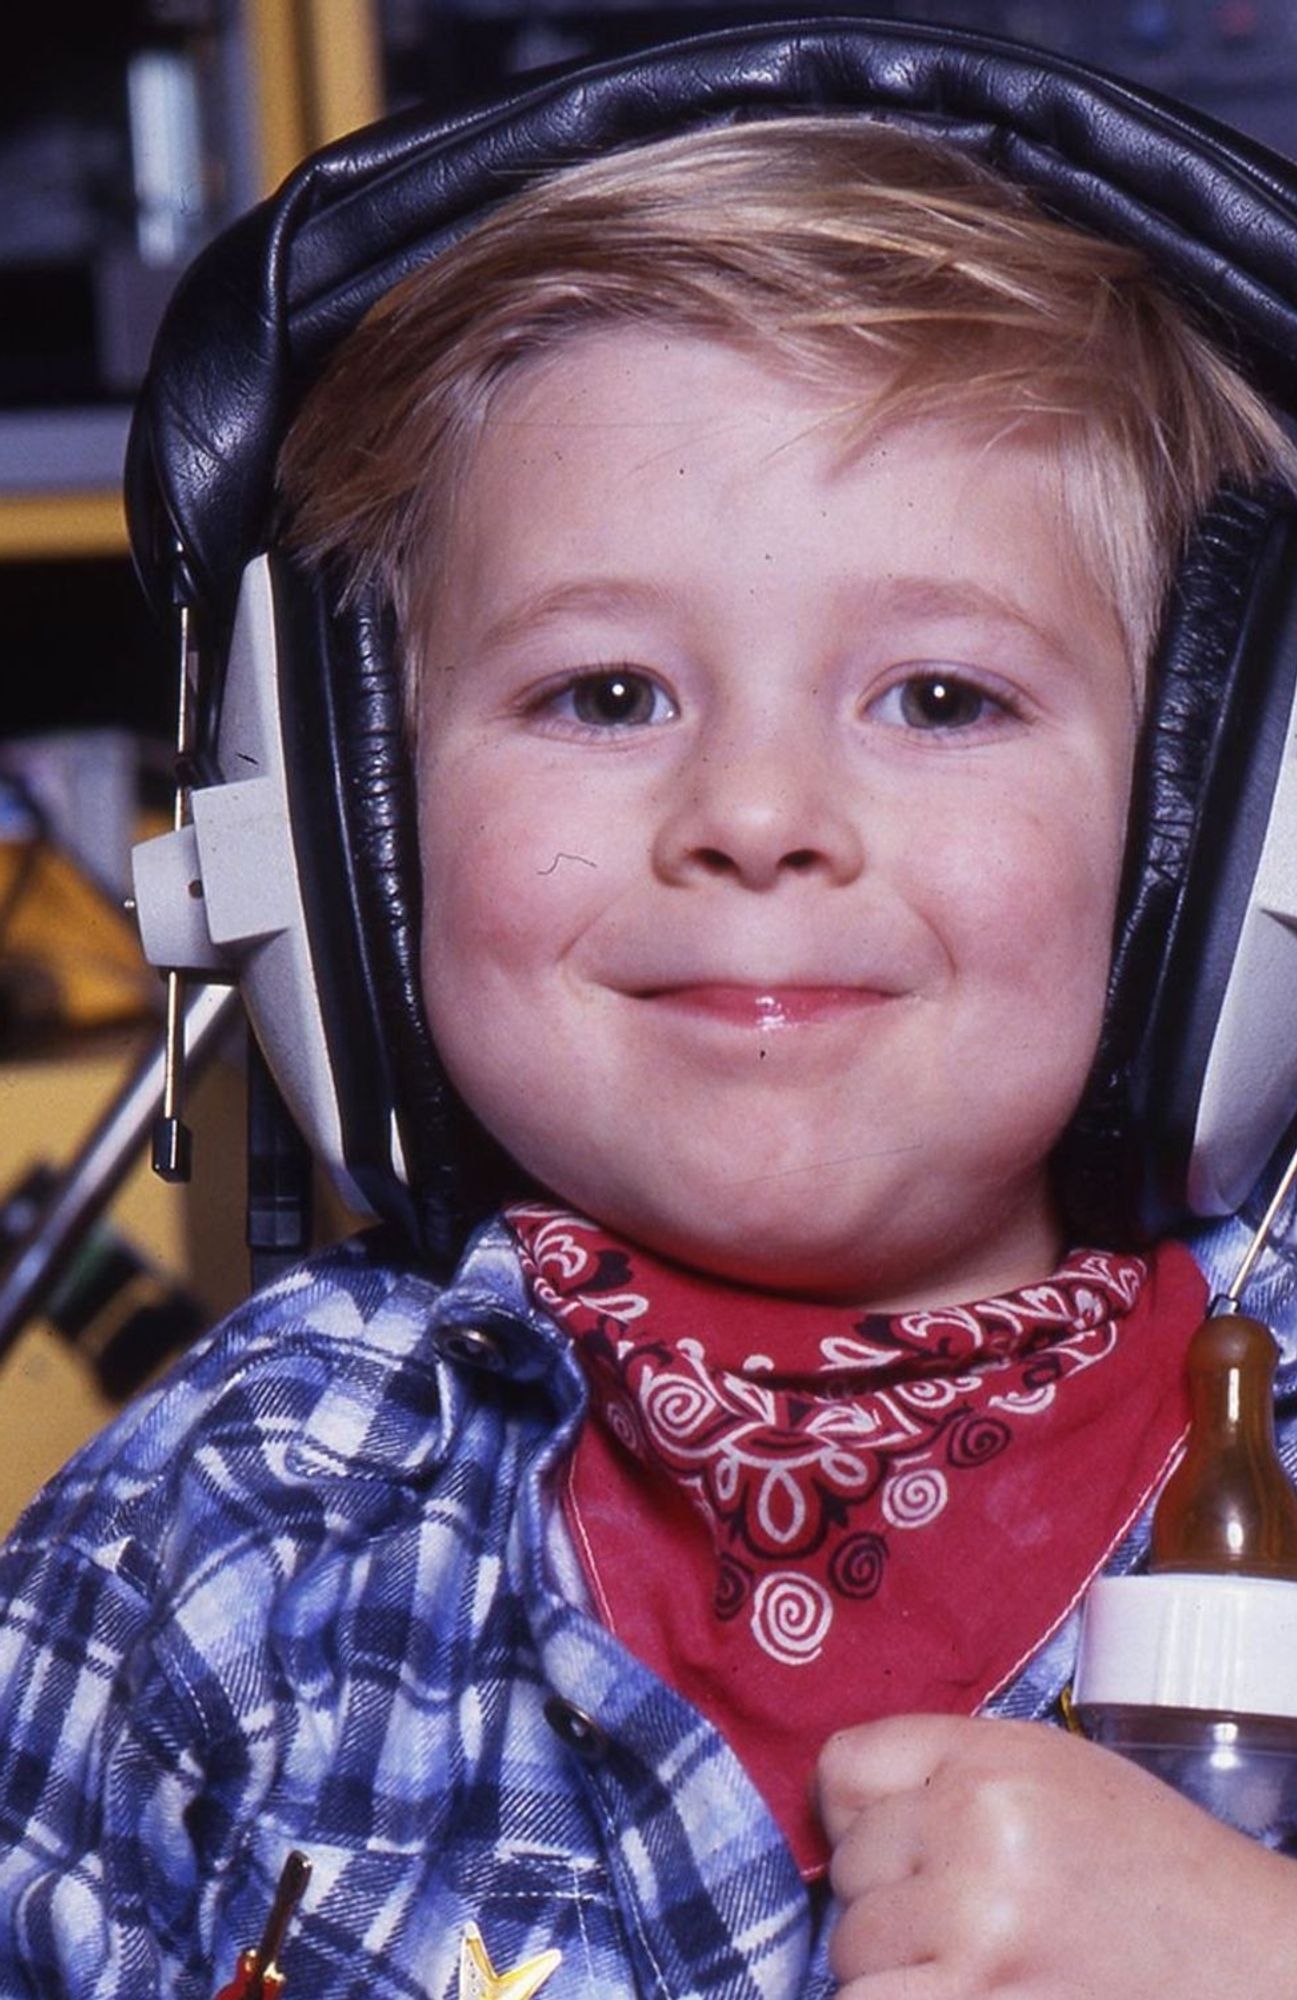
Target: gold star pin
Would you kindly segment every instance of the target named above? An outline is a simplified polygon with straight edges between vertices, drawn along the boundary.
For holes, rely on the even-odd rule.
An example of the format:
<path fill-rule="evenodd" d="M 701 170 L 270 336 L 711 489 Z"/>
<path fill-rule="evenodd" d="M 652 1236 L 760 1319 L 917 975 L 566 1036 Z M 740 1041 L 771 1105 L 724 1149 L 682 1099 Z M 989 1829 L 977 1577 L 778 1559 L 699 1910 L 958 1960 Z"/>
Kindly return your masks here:
<path fill-rule="evenodd" d="M 459 1969 L 458 2000 L 530 2000 L 560 1963 L 561 1954 L 556 1948 L 542 1952 L 510 1971 L 497 1974 L 488 1956 L 479 1930 L 475 1923 L 469 1923 L 463 1932 Z"/>

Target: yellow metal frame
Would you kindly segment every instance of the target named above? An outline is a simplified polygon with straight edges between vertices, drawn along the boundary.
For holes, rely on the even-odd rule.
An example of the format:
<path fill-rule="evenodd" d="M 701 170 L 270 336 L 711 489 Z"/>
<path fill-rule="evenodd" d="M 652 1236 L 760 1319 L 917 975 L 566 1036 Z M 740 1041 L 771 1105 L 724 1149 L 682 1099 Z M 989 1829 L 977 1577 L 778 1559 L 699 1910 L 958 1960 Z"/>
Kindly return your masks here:
<path fill-rule="evenodd" d="M 249 69 L 256 80 L 264 192 L 272 191 L 305 154 L 382 114 L 381 58 L 374 0 L 245 0 Z"/>
<path fill-rule="evenodd" d="M 127 540 L 122 494 L 115 488 L 0 496 L 0 561 L 67 557 L 76 558 L 118 554 L 126 550 Z"/>
<path fill-rule="evenodd" d="M 256 93 L 256 121 L 260 160 L 261 193 L 271 192 L 309 148 L 300 9 L 297 0 L 244 0 L 247 74 Z"/>

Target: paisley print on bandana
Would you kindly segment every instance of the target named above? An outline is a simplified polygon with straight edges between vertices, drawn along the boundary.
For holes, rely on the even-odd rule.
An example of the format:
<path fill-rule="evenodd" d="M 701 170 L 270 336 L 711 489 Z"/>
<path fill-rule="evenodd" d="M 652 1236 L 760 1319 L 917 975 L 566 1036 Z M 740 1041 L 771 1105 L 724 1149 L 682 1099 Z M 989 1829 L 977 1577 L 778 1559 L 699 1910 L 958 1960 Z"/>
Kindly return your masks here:
<path fill-rule="evenodd" d="M 1054 1628 L 1163 1475 L 1184 1431 L 1183 1352 L 1206 1303 L 1203 1284 L 1186 1253 L 1166 1245 L 1151 1262 L 1081 1249 L 1044 1282 L 980 1303 L 883 1316 L 751 1293 L 668 1264 L 573 1215 L 536 1203 L 508 1210 L 534 1298 L 574 1335 L 592 1388 L 592 1413 L 569 1469 L 565 1506 L 597 1603 L 612 1630 L 708 1713 L 739 1751 L 810 1868 L 822 1854 L 804 1794 L 816 1749 L 834 1726 L 919 1707 L 971 1713 Z"/>

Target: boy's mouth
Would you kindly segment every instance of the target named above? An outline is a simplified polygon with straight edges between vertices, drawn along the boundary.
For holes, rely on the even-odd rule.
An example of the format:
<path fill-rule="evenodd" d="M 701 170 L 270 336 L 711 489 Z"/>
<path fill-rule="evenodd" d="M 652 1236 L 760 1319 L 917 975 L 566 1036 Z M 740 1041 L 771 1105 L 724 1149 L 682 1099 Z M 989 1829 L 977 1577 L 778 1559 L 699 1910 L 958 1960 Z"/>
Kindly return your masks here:
<path fill-rule="evenodd" d="M 898 997 L 894 992 L 875 987 L 832 984 L 748 984 L 729 982 L 697 982 L 641 990 L 637 998 L 723 1023 L 766 1032 L 791 1029 L 836 1018 Z"/>

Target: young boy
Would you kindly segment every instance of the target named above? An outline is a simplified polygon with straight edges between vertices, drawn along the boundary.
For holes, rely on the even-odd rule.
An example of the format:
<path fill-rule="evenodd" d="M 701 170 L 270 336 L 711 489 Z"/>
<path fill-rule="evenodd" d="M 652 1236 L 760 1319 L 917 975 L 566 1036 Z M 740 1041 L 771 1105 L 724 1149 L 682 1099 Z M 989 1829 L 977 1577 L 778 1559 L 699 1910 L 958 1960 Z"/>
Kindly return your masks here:
<path fill-rule="evenodd" d="M 1213 488 L 1287 463 L 1269 415 L 1127 251 L 1045 220 L 1022 194 L 943 147 L 858 121 L 787 120 L 660 143 L 561 174 L 514 199 L 395 291 L 338 353 L 289 437 L 281 482 L 296 550 L 384 581 L 400 621 L 420 807 L 427 1019 L 455 1087 L 513 1166 L 510 1197 L 446 1288 L 375 1244 L 350 1244 L 254 1301 L 66 1473 L 25 1518 L 3 1562 L 0 1956 L 7 1992 L 210 1995 L 259 1931 L 287 1852 L 307 1852 L 313 1879 L 283 1961 L 296 1995 L 806 1995 L 1179 1998 L 1287 1991 L 1297 1887 L 1291 1868 L 1104 1751 L 1018 1718 L 1052 1714 L 1066 1614 L 1145 1509 L 1182 1437 L 1182 1359 L 1206 1292 L 1183 1249 L 1076 1248 L 1054 1157 L 1084 1090 L 1100 1027 L 1147 662 L 1172 564 Z"/>

